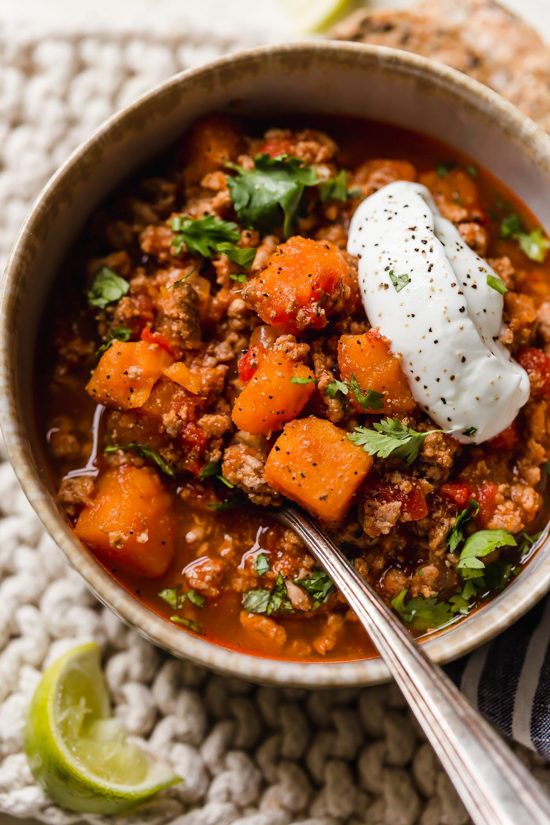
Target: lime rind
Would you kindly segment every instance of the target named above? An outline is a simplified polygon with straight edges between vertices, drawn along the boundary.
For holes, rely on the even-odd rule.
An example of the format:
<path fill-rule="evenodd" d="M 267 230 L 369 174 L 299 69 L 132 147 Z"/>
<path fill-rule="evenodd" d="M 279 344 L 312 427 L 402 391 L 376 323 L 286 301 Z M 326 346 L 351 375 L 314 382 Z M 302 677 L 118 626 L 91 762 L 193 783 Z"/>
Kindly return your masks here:
<path fill-rule="evenodd" d="M 98 644 L 92 643 L 70 650 L 47 669 L 37 687 L 32 700 L 25 732 L 25 749 L 33 776 L 52 800 L 63 807 L 83 813 L 108 814 L 119 812 L 142 803 L 155 794 L 181 781 L 169 767 L 157 761 L 128 741 L 126 733 L 118 721 L 109 717 L 110 707 L 105 681 L 100 668 Z"/>

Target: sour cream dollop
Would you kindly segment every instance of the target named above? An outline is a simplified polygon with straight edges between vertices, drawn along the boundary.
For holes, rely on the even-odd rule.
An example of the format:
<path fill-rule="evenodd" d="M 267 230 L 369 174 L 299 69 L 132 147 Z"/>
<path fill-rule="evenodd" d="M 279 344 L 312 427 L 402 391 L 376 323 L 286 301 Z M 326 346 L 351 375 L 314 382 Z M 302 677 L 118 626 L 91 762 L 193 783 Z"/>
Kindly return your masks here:
<path fill-rule="evenodd" d="M 529 397 L 530 387 L 527 374 L 497 339 L 502 326 L 503 296 L 486 282 L 489 275 L 498 278 L 493 269 L 465 243 L 455 226 L 441 215 L 429 191 L 418 183 L 399 181 L 386 186 L 362 201 L 352 217 L 347 250 L 358 257 L 359 281 L 362 299 L 369 322 L 388 338 L 394 353 L 401 355 L 403 368 L 416 401 L 441 428 L 463 443 L 480 443 L 495 436 L 509 426 Z"/>

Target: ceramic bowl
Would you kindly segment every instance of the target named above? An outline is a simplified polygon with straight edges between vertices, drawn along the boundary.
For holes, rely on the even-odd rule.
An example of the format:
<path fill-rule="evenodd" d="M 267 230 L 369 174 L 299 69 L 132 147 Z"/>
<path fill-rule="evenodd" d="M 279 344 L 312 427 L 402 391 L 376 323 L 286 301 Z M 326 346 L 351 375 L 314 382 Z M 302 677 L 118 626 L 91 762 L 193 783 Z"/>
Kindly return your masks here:
<path fill-rule="evenodd" d="M 2 426 L 10 456 L 23 488 L 46 528 L 97 597 L 140 633 L 173 654 L 228 674 L 259 682 L 317 687 L 374 684 L 389 678 L 381 659 L 318 663 L 288 662 L 231 651 L 183 631 L 150 612 L 116 583 L 77 540 L 58 509 L 45 469 L 46 458 L 34 417 L 33 360 L 38 325 L 62 259 L 91 211 L 123 178 L 176 139 L 198 117 L 213 110 L 271 116 L 275 113 L 320 113 L 366 117 L 424 132 L 465 152 L 507 184 L 531 208 L 543 225 L 550 227 L 550 141 L 542 130 L 493 92 L 453 70 L 411 54 L 385 48 L 326 41 L 266 47 L 224 58 L 201 68 L 175 76 L 109 120 L 75 152 L 41 192 L 24 226 L 7 269 L 0 321 L 0 399 Z M 497 635 L 537 602 L 550 587 L 550 551 L 543 545 L 518 578 L 501 595 L 462 622 L 429 639 L 424 646 L 434 660 L 442 662 L 457 658 Z"/>

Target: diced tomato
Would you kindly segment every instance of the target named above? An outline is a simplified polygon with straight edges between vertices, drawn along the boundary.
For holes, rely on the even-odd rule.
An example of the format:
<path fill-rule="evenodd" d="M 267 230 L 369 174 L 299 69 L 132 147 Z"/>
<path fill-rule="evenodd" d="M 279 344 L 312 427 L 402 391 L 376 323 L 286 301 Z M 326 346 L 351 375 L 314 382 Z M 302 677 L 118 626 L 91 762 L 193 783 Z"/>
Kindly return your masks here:
<path fill-rule="evenodd" d="M 465 483 L 455 482 L 457 483 L 444 483 L 439 489 L 439 493 L 452 501 L 459 507 L 465 507 L 473 496 L 472 487 Z"/>
<path fill-rule="evenodd" d="M 425 497 L 419 487 L 415 486 L 408 492 L 403 492 L 393 485 L 385 482 L 375 482 L 370 488 L 372 495 L 380 501 L 387 502 L 399 501 L 402 505 L 401 510 L 401 520 L 406 521 L 418 521 L 426 517 L 429 511 Z"/>
<path fill-rule="evenodd" d="M 239 378 L 245 383 L 249 382 L 255 373 L 259 365 L 261 359 L 267 350 L 265 346 L 259 343 L 258 345 L 251 347 L 240 356 L 237 367 Z"/>
<path fill-rule="evenodd" d="M 519 437 L 516 420 L 512 424 L 496 436 L 488 440 L 487 444 L 493 449 L 506 451 L 507 450 L 512 450 L 518 445 Z"/>
<path fill-rule="evenodd" d="M 208 441 L 208 435 L 200 426 L 192 422 L 188 422 L 180 436 L 180 440 L 186 451 L 184 458 L 184 462 L 187 469 L 195 475 L 199 472 L 203 464 L 201 458 L 206 448 Z"/>
<path fill-rule="evenodd" d="M 520 348 L 516 356 L 518 362 L 527 371 L 530 381 L 532 394 L 536 397 L 541 397 L 550 395 L 550 356 L 540 349 L 535 347 L 529 347 L 525 346 Z"/>
<path fill-rule="evenodd" d="M 160 333 L 152 331 L 150 327 L 146 325 L 141 332 L 141 339 L 149 343 L 156 344 L 171 355 L 175 355 L 173 349 L 169 341 Z"/>
<path fill-rule="evenodd" d="M 291 143 L 290 138 L 281 137 L 269 141 L 260 149 L 259 154 L 268 154 L 273 158 L 281 156 L 281 155 L 290 154 L 291 148 Z"/>
<path fill-rule="evenodd" d="M 490 521 L 496 509 L 496 497 L 498 490 L 498 485 L 493 482 L 486 481 L 476 486 L 473 492 L 473 499 L 478 502 L 480 508 L 477 519 L 481 526 L 486 527 Z"/>

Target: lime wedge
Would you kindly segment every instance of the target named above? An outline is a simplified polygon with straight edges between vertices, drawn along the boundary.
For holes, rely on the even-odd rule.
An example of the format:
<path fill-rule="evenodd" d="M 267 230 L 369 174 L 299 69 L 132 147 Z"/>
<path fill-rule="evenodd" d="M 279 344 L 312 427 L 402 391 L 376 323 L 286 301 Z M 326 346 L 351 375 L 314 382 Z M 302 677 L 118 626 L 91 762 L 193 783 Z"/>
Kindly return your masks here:
<path fill-rule="evenodd" d="M 321 32 L 336 22 L 339 18 L 353 9 L 357 4 L 357 0 L 281 0 L 284 5 L 300 30 L 306 32 Z"/>
<path fill-rule="evenodd" d="M 118 721 L 110 716 L 110 705 L 105 680 L 100 668 L 98 644 L 92 643 L 74 648 L 53 663 L 44 673 L 35 691 L 30 707 L 25 733 L 25 750 L 34 777 L 52 800 L 61 806 L 79 812 L 109 814 L 124 810 L 148 799 L 154 794 L 180 781 L 169 767 L 157 761 L 128 741 L 126 733 Z"/>

